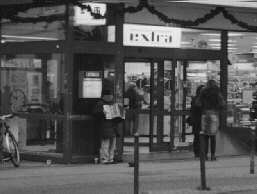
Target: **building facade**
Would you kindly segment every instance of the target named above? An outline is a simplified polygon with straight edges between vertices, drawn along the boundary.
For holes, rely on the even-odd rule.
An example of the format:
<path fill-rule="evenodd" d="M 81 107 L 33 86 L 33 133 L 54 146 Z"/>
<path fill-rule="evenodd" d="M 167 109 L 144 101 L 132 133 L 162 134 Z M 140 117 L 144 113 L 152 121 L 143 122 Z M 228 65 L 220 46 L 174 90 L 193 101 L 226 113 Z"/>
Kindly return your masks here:
<path fill-rule="evenodd" d="M 140 118 L 138 130 L 140 137 L 141 146 L 146 148 L 149 152 L 171 151 L 185 147 L 190 147 L 192 130 L 185 122 L 189 112 L 191 98 L 199 84 L 205 84 L 208 79 L 215 79 L 220 85 L 221 91 L 227 102 L 227 110 L 221 113 L 220 137 L 221 145 L 232 144 L 225 141 L 223 132 L 240 134 L 242 130 L 249 129 L 249 114 L 252 98 L 256 85 L 256 51 L 257 35 L 255 9 L 245 9 L 173 3 L 150 3 L 143 1 L 128 3 L 112 3 L 67 1 L 67 3 L 51 2 L 25 1 L 1 4 L 1 41 L 0 45 L 1 59 L 1 113 L 18 112 L 18 117 L 14 118 L 11 123 L 24 159 L 39 160 L 51 159 L 60 163 L 83 162 L 93 162 L 93 158 L 98 157 L 99 149 L 99 130 L 91 111 L 101 94 L 102 89 L 109 88 L 114 95 L 116 103 L 123 105 L 124 101 L 123 96 L 130 82 L 135 82 L 145 101 L 138 113 Z M 134 140 L 125 125 L 119 124 L 120 136 L 117 143 L 117 159 L 122 160 L 125 153 L 129 153 Z M 228 149 L 224 145 L 219 154 L 225 155 L 238 148 Z"/>

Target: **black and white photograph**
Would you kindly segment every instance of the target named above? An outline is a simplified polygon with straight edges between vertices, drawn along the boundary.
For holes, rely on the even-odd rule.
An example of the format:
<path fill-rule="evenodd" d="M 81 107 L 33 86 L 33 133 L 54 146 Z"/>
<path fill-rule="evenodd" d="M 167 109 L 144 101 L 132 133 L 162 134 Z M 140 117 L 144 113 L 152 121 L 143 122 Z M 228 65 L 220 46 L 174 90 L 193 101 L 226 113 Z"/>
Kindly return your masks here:
<path fill-rule="evenodd" d="M 257 69 L 257 0 L 0 0 L 0 190 L 0 194 L 209 194 L 257 194 Z"/>

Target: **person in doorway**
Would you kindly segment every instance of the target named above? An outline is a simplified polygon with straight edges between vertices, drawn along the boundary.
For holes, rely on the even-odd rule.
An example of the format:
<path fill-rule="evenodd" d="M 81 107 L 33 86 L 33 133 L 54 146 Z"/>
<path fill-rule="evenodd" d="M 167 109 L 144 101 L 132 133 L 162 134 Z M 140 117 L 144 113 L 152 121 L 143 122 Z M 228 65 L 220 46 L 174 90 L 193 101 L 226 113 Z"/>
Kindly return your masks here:
<path fill-rule="evenodd" d="M 202 111 L 201 126 L 205 136 L 205 148 L 206 160 L 208 160 L 208 156 L 209 142 L 210 140 L 211 157 L 211 161 L 216 160 L 215 152 L 216 150 L 216 136 L 219 126 L 219 111 L 225 106 L 225 102 L 223 97 L 215 80 L 208 80 L 205 87 L 201 90 L 199 99 L 196 104 L 201 107 Z"/>
<path fill-rule="evenodd" d="M 136 84 L 133 82 L 131 82 L 127 90 L 124 95 L 124 98 L 127 98 L 129 102 L 129 110 L 126 115 L 126 120 L 125 125 L 126 123 L 126 128 L 125 134 L 133 136 L 137 131 L 139 122 L 139 114 L 136 112 L 135 111 L 141 108 L 144 101 L 144 97 L 138 93 Z M 131 124 L 133 125 L 131 128 Z"/>
<path fill-rule="evenodd" d="M 102 94 L 102 98 L 98 101 L 93 109 L 93 114 L 96 118 L 98 126 L 100 130 L 101 136 L 100 134 L 101 139 L 100 158 L 100 163 L 105 164 L 111 164 L 115 163 L 114 159 L 114 155 L 116 147 L 116 133 L 117 123 L 118 122 L 113 119 L 106 119 L 106 112 L 104 109 L 104 105 L 112 105 L 113 103 L 113 96 L 110 91 L 111 90 L 103 90 Z"/>
<path fill-rule="evenodd" d="M 201 85 L 197 87 L 196 94 L 193 98 L 192 96 L 191 104 L 191 108 L 190 110 L 191 116 L 189 117 L 191 117 L 189 125 L 192 126 L 193 136 L 194 134 L 193 145 L 193 151 L 195 155 L 195 157 L 199 157 L 200 155 L 200 138 L 199 133 L 201 130 L 201 120 L 202 112 L 201 107 L 196 105 L 196 101 L 199 97 L 200 96 L 200 92 L 204 86 L 205 85 Z"/>

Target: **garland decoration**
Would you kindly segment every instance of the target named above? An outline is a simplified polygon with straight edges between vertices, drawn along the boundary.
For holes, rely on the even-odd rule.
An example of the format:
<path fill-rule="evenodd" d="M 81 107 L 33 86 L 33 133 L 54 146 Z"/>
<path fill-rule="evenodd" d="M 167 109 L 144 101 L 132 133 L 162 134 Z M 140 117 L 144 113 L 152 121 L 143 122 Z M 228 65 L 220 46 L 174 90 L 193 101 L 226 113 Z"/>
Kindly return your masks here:
<path fill-rule="evenodd" d="M 50 7 L 60 5 L 60 1 L 58 4 L 58 2 L 54 0 L 50 3 L 47 0 L 43 0 L 39 2 L 35 0 L 32 0 L 35 2 L 28 4 L 21 4 L 9 6 L 0 6 L 0 19 L 12 20 L 11 21 L 11 22 L 18 23 L 29 23 L 46 22 L 50 23 L 56 21 L 64 21 L 65 19 L 64 14 L 53 14 L 48 16 L 28 17 L 22 17 L 17 15 L 20 13 L 25 13 L 27 10 L 35 8 L 44 7 Z M 61 1 L 63 0 L 59 0 Z"/>
<path fill-rule="evenodd" d="M 24 17 L 12 16 L 11 21 L 15 23 L 33 23 L 42 22 L 46 22 L 50 23 L 56 21 L 64 21 L 65 19 L 64 14 L 53 14 L 55 15 L 47 16 L 31 17 L 26 17 L 26 18 Z"/>
<path fill-rule="evenodd" d="M 140 11 L 144 8 L 148 10 L 151 14 L 156 15 L 159 19 L 165 23 L 172 23 L 178 26 L 183 27 L 197 26 L 200 24 L 206 23 L 208 21 L 212 19 L 219 14 L 222 13 L 225 19 L 229 20 L 231 23 L 236 25 L 242 28 L 246 29 L 250 31 L 257 32 L 257 26 L 250 25 L 237 19 L 231 14 L 223 7 L 217 7 L 213 10 L 209 10 L 211 11 L 203 16 L 203 17 L 195 19 L 194 21 L 190 20 L 182 20 L 171 18 L 157 10 L 156 10 L 154 6 L 149 5 L 148 0 L 139 0 L 139 2 L 138 6 L 125 8 L 124 14 L 125 13 L 136 13 Z"/>
<path fill-rule="evenodd" d="M 78 6 L 79 7 L 83 10 L 87 10 L 91 15 L 92 16 L 96 19 L 103 19 L 107 18 L 107 14 L 103 15 L 102 15 L 99 13 L 97 13 L 93 12 L 93 11 L 90 5 L 85 5 L 76 0 L 72 0 L 71 2 L 74 6 Z"/>
<path fill-rule="evenodd" d="M 224 18 L 228 20 L 233 24 L 253 32 L 257 32 L 257 26 L 250 25 L 245 22 L 236 19 L 234 15 L 230 14 L 224 7 L 217 7 L 211 10 L 202 17 L 198 18 L 194 20 L 182 20 L 173 18 L 169 18 L 168 16 L 157 10 L 156 10 L 154 6 L 148 4 L 148 0 L 139 0 L 138 6 L 130 6 L 118 11 L 120 15 L 128 13 L 130 14 L 134 14 L 141 11 L 145 9 L 150 13 L 157 16 L 159 20 L 165 23 L 171 24 L 171 23 L 176 25 L 180 27 L 188 27 L 197 26 L 203 24 L 212 19 L 217 15 L 222 14 Z M 43 21 L 48 22 L 59 21 L 64 20 L 64 14 L 59 14 L 47 16 L 31 17 L 21 17 L 17 16 L 18 13 L 27 11 L 29 9 L 39 7 L 48 7 L 58 5 L 64 5 L 66 1 L 64 0 L 33 0 L 33 3 L 27 4 L 18 5 L 10 6 L 0 6 L 0 19 L 8 19 L 13 22 L 30 23 L 42 22 Z M 88 11 L 95 19 L 103 19 L 114 13 L 108 13 L 103 15 L 99 13 L 94 12 L 89 4 L 84 4 L 77 0 L 68 0 L 72 5 L 77 6 L 84 10 Z"/>

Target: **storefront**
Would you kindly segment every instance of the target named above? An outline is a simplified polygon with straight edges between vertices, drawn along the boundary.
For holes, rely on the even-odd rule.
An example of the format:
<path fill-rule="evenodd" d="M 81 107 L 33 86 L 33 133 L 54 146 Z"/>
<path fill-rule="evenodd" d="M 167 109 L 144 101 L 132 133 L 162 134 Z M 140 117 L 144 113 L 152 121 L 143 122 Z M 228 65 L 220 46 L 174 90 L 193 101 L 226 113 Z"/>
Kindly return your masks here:
<path fill-rule="evenodd" d="M 240 111 L 247 111 L 245 103 L 249 105 L 250 94 L 254 89 L 250 83 L 255 83 L 255 61 L 256 57 L 251 46 L 256 34 L 248 32 L 239 26 L 233 25 L 220 16 L 210 21 L 196 25 L 191 28 L 179 28 L 171 25 L 172 21 L 168 22 L 145 10 L 139 10 L 136 4 L 117 4 L 90 3 L 84 4 L 73 1 L 68 4 L 53 3 L 44 5 L 29 1 L 21 6 L 1 5 L 4 14 L 1 24 L 1 42 L 0 46 L 1 58 L 1 114 L 7 113 L 14 109 L 19 115 L 12 121 L 22 154 L 22 158 L 33 160 L 43 160 L 50 159 L 54 161 L 63 163 L 78 162 L 93 162 L 93 158 L 98 157 L 99 141 L 99 133 L 94 119 L 91 114 L 91 110 L 101 95 L 102 88 L 108 88 L 113 92 L 116 102 L 123 105 L 123 96 L 129 82 L 135 82 L 145 99 L 145 103 L 138 112 L 140 117 L 139 128 L 142 145 L 149 147 L 149 152 L 162 151 L 170 151 L 181 145 L 190 145 L 190 139 L 191 129 L 185 123 L 185 119 L 189 115 L 190 101 L 198 85 L 203 84 L 210 78 L 218 81 L 224 97 L 228 99 L 228 110 L 222 113 L 221 130 L 227 130 L 227 124 L 234 128 L 242 125 L 236 117 L 240 112 L 240 119 L 245 117 Z M 180 18 L 181 21 L 188 20 L 188 15 L 181 15 L 181 9 L 187 10 L 195 19 L 211 11 L 216 7 L 203 7 L 189 6 L 185 8 L 178 4 L 168 6 L 156 4 L 154 8 L 167 15 L 167 18 Z M 134 141 L 121 123 L 118 129 L 122 132 L 117 143 L 117 158 L 122 160 L 122 155 Z M 254 18 L 253 10 L 248 10 L 246 14 L 240 12 L 237 16 L 244 21 Z M 246 56 L 234 51 L 230 43 L 236 45 L 244 45 Z M 246 84 L 250 87 L 246 90 L 239 86 L 243 80 Z M 216 12 L 222 13 L 223 9 L 216 9 Z M 235 10 L 228 11 L 234 14 Z M 246 62 L 241 62 L 245 58 Z"/>

